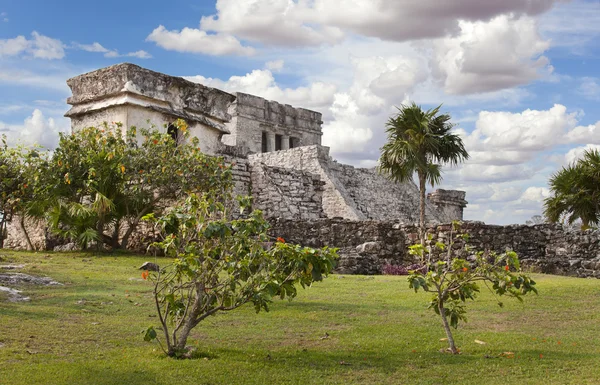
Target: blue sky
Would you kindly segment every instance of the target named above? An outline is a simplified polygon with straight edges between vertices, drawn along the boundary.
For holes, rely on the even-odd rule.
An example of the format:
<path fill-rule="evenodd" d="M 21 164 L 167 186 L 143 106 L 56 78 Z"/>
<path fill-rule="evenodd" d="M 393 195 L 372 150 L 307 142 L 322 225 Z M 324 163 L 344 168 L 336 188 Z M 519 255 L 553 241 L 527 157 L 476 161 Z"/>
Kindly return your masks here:
<path fill-rule="evenodd" d="M 61 116 L 68 108 L 66 79 L 88 71 L 125 61 L 230 91 L 241 91 L 320 111 L 324 114 L 324 144 L 330 146 L 332 155 L 343 162 L 366 167 L 375 165 L 379 148 L 385 139 L 384 124 L 396 105 L 412 100 L 428 108 L 443 103 L 445 111 L 450 113 L 473 158 L 463 166 L 447 170 L 441 187 L 465 189 L 470 203 L 465 218 L 501 224 L 520 223 L 541 212 L 541 203 L 548 194 L 547 179 L 555 170 L 579 157 L 583 149 L 600 146 L 600 1 L 522 0 L 487 2 L 476 0 L 433 1 L 385 0 L 301 0 L 105 1 L 101 3 L 74 1 L 21 1 L 0 2 L 0 130 L 14 142 L 39 143 L 51 147 L 56 144 L 57 132 L 69 130 L 69 121 Z"/>

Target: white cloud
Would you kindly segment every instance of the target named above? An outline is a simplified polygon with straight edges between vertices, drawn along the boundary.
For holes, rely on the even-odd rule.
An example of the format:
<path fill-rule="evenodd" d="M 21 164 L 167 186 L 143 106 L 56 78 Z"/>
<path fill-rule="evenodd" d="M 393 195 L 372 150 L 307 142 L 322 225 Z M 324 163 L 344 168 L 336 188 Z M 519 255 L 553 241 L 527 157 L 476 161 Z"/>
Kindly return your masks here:
<path fill-rule="evenodd" d="M 310 1 L 274 0 L 247 0 L 242 2 L 235 0 L 218 0 L 216 4 L 217 14 L 201 18 L 201 30 L 233 34 L 244 39 L 256 41 L 269 45 L 292 46 L 311 46 L 338 43 L 345 35 L 356 34 L 394 41 L 405 41 L 439 37 L 459 31 L 458 20 L 477 21 L 486 21 L 496 16 L 507 13 L 537 15 L 550 9 L 557 1 L 549 0 L 508 0 L 500 1 L 458 0 L 441 2 L 433 0 L 414 1 L 404 0 L 314 0 Z"/>
<path fill-rule="evenodd" d="M 32 39 L 27 39 L 23 36 L 17 36 L 16 38 L 8 39 L 0 39 L 0 57 L 19 56 L 17 55 L 25 54 L 35 58 L 46 59 L 62 59 L 65 55 L 63 43 L 59 40 L 42 35 L 35 31 L 32 31 Z"/>
<path fill-rule="evenodd" d="M 72 45 L 75 48 L 83 50 L 89 52 L 96 52 L 105 53 L 110 51 L 97 42 L 95 42 L 91 44 L 82 44 L 74 42 Z"/>
<path fill-rule="evenodd" d="M 20 54 L 29 48 L 30 42 L 23 36 L 17 36 L 16 38 L 10 39 L 6 39 L 0 40 L 0 57 L 7 56 L 15 56 Z"/>
<path fill-rule="evenodd" d="M 124 54 L 119 54 L 117 50 L 113 50 L 105 53 L 104 56 L 108 58 L 129 57 L 136 57 L 142 59 L 148 59 L 153 57 L 147 52 L 143 50 L 141 50 Z"/>
<path fill-rule="evenodd" d="M 448 37 L 433 42 L 434 52 L 431 62 L 434 75 L 443 85 L 446 92 L 453 94 L 465 94 L 498 90 L 523 85 L 553 71 L 548 59 L 542 55 L 550 46 L 550 42 L 542 39 L 537 32 L 536 21 L 529 17 L 516 18 L 510 15 L 501 15 L 488 22 L 473 22 L 461 21 L 459 25 L 462 33 L 455 37 Z"/>
<path fill-rule="evenodd" d="M 568 113 L 565 106 L 557 104 L 548 110 L 532 110 L 528 109 L 520 113 L 481 111 L 476 124 L 476 128 L 466 140 L 467 146 L 472 149 L 492 151 L 503 150 L 538 151 L 550 148 L 561 141 L 568 128 L 574 127 L 577 121 L 575 113 Z"/>
<path fill-rule="evenodd" d="M 334 118 L 323 126 L 323 136 L 322 141 L 323 145 L 330 147 L 332 154 L 339 153 L 344 153 L 359 152 L 363 151 L 373 136 L 373 132 L 369 126 L 369 122 L 367 118 L 359 113 L 359 108 L 355 101 L 349 95 L 340 93 L 335 95 L 334 101 L 331 110 Z"/>
<path fill-rule="evenodd" d="M 578 126 L 572 129 L 565 135 L 565 139 L 568 143 L 581 144 L 592 143 L 596 144 L 600 144 L 600 120 L 594 124 L 586 126 Z"/>
<path fill-rule="evenodd" d="M 306 1 L 295 2 L 290 0 L 246 0 L 242 2 L 235 0 L 218 0 L 216 4 L 217 15 L 202 18 L 200 24 L 202 30 L 236 35 L 246 40 L 257 41 L 265 44 L 285 46 L 314 46 L 326 43 L 332 44 L 338 42 L 344 37 L 340 29 L 318 23 L 315 12 Z"/>
<path fill-rule="evenodd" d="M 592 100 L 600 100 L 600 85 L 596 78 L 584 77 L 581 81 L 581 83 L 578 89 L 579 93 L 585 97 Z"/>
<path fill-rule="evenodd" d="M 99 43 L 95 42 L 91 44 L 82 44 L 75 42 L 73 42 L 70 48 L 79 49 L 88 52 L 100 53 L 104 53 L 104 57 L 110 58 L 127 57 L 135 57 L 143 59 L 148 59 L 153 57 L 149 53 L 143 50 L 139 50 L 134 52 L 130 52 L 125 54 L 121 54 L 116 50 L 110 50 L 106 48 Z"/>
<path fill-rule="evenodd" d="M 188 80 L 224 90 L 230 92 L 242 92 L 257 95 L 269 100 L 273 100 L 283 103 L 291 104 L 296 107 L 322 109 L 330 106 L 337 88 L 330 84 L 319 82 L 312 83 L 307 86 L 303 86 L 295 88 L 282 88 L 277 84 L 271 70 L 254 70 L 243 76 L 232 76 L 226 81 L 213 78 L 206 78 L 202 76 L 194 76 L 184 77 Z"/>
<path fill-rule="evenodd" d="M 415 86 L 426 79 L 425 63 L 416 58 L 401 56 L 392 56 L 388 57 L 378 56 L 371 57 L 352 57 L 351 62 L 354 69 L 354 76 L 353 83 L 348 92 L 355 102 L 360 113 L 369 115 L 379 113 L 393 105 L 407 98 L 407 93 L 413 90 Z"/>
<path fill-rule="evenodd" d="M 65 119 L 61 119 L 60 124 L 56 122 L 54 118 L 46 118 L 40 109 L 35 109 L 31 115 L 25 119 L 22 125 L 10 125 L 0 122 L 0 134 L 6 134 L 10 145 L 20 143 L 29 146 L 35 144 L 39 144 L 46 148 L 51 149 L 55 148 L 58 143 L 58 133 L 68 131 L 69 127 Z"/>
<path fill-rule="evenodd" d="M 277 60 L 275 60 L 266 62 L 265 64 L 265 68 L 273 72 L 280 72 L 284 67 L 285 62 L 281 59 Z"/>
<path fill-rule="evenodd" d="M 31 71 L 26 69 L 6 68 L 0 65 L 0 84 L 10 84 L 22 86 L 26 86 L 35 88 L 50 89 L 58 91 L 63 94 L 68 95 L 70 92 L 65 80 L 77 74 L 70 71 L 62 71 L 46 73 L 43 71 Z"/>
<path fill-rule="evenodd" d="M 238 39 L 231 35 L 222 33 L 210 34 L 202 30 L 184 27 L 181 31 L 174 30 L 170 31 L 161 25 L 153 30 L 146 40 L 153 42 L 164 49 L 177 51 L 211 55 L 217 56 L 224 55 L 252 55 L 256 52 L 254 48 L 242 45 Z"/>
<path fill-rule="evenodd" d="M 590 150 L 600 150 L 600 145 L 596 144 L 587 144 L 587 145 L 574 148 L 568 151 L 564 156 L 564 165 L 573 163 L 582 158 L 585 151 Z"/>
<path fill-rule="evenodd" d="M 0 15 L 0 21 L 5 22 L 9 22 L 8 14 L 5 12 L 1 12 Z"/>
<path fill-rule="evenodd" d="M 46 59 L 61 59 L 65 56 L 64 47 L 63 43 L 59 40 L 50 38 L 46 36 L 42 35 L 35 31 L 32 33 L 33 39 L 31 42 L 31 46 L 29 49 L 33 57 L 37 58 Z"/>

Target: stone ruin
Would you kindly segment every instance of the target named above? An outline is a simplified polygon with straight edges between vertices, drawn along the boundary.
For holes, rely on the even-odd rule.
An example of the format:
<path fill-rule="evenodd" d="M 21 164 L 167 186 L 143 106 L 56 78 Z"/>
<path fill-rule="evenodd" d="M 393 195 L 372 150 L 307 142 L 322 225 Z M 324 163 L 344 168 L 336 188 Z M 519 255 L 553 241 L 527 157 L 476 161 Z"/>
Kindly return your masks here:
<path fill-rule="evenodd" d="M 66 101 L 73 107 L 64 115 L 70 118 L 72 130 L 114 122 L 119 122 L 126 126 L 146 127 L 150 124 L 163 128 L 177 138 L 176 128 L 171 124 L 180 117 L 188 123 L 191 135 L 199 138 L 202 151 L 212 155 L 223 155 L 236 164 L 235 182 L 239 193 L 252 194 L 257 208 L 262 208 L 268 217 L 291 219 L 341 218 L 355 220 L 381 220 L 392 219 L 406 223 L 418 222 L 419 194 L 415 182 L 395 183 L 371 169 L 364 169 L 338 163 L 329 156 L 329 148 L 321 145 L 322 129 L 322 113 L 279 103 L 244 93 L 232 94 L 175 77 L 148 70 L 132 64 L 124 63 L 105 68 L 75 77 L 67 81 L 73 95 Z M 426 214 L 428 221 L 438 223 L 462 219 L 466 204 L 464 191 L 436 190 L 427 203 Z"/>
<path fill-rule="evenodd" d="M 73 107 L 64 115 L 71 119 L 72 130 L 120 121 L 124 126 L 148 127 L 152 125 L 165 130 L 178 140 L 178 134 L 173 122 L 180 117 L 188 123 L 190 133 L 200 139 L 201 149 L 207 154 L 223 156 L 234 165 L 235 193 L 253 196 L 254 207 L 262 210 L 272 222 L 274 235 L 287 237 L 292 241 L 312 246 L 328 245 L 341 248 L 340 273 L 380 274 L 384 263 L 398 264 L 411 262 L 405 247 L 415 241 L 419 209 L 419 192 L 415 182 L 396 183 L 372 170 L 338 163 L 329 154 L 329 148 L 321 144 L 322 130 L 322 113 L 279 103 L 244 93 L 229 93 L 183 79 L 148 70 L 132 64 L 123 63 L 81 75 L 68 80 L 73 95 L 66 101 Z M 467 202 L 463 191 L 437 189 L 426 197 L 426 220 L 433 227 L 461 219 Z M 499 251 L 521 245 L 519 231 L 503 232 L 503 226 L 474 226 L 473 231 L 483 231 L 493 248 Z M 30 236 L 37 249 L 53 249 L 57 242 L 46 230 L 44 224 L 34 224 Z M 586 256 L 585 276 L 595 276 L 600 264 L 595 262 L 600 255 L 595 254 L 600 236 L 592 235 Z M 17 220 L 9 224 L 9 235 L 4 247 L 26 248 Z M 547 258 L 548 252 L 539 248 L 529 249 L 521 247 L 526 254 L 521 257 L 537 260 Z M 147 237 L 140 236 L 130 242 L 130 247 L 139 251 L 146 251 Z M 557 272 L 576 274 L 579 263 Z M 555 244 L 566 237 L 539 236 L 535 239 L 552 239 Z M 577 259 L 570 253 L 565 253 L 567 260 Z"/>

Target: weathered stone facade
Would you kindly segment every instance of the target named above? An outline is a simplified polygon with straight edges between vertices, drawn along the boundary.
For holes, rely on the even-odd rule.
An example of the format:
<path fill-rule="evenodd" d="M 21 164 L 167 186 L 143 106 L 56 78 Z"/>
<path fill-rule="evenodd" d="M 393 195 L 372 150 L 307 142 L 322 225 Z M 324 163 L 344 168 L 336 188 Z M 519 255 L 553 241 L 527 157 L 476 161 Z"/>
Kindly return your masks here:
<path fill-rule="evenodd" d="M 226 125 L 231 134 L 223 136 L 222 140 L 224 144 L 239 146 L 248 148 L 250 152 L 256 153 L 283 150 L 308 145 L 321 144 L 321 131 L 322 117 L 321 113 L 304 109 L 281 104 L 275 101 L 269 101 L 256 96 L 237 92 L 235 96 L 235 100 L 228 109 L 233 118 Z"/>

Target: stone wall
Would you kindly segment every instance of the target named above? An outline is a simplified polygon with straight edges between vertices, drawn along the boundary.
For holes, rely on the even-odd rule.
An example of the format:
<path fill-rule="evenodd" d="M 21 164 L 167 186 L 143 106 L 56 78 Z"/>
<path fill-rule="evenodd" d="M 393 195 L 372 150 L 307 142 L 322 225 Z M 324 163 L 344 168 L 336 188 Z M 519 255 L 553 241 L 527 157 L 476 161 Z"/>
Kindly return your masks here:
<path fill-rule="evenodd" d="M 254 162 L 251 171 L 251 178 L 253 202 L 253 208 L 262 210 L 266 217 L 275 217 L 287 219 L 297 219 L 301 220 L 316 219 L 325 217 L 322 207 L 322 195 L 324 183 L 316 175 L 301 171 L 269 166 Z"/>
<path fill-rule="evenodd" d="M 316 247 L 330 246 L 339 248 L 340 259 L 335 272 L 343 274 L 364 274 L 368 275 L 381 274 L 382 266 L 389 263 L 397 265 L 409 263 L 406 253 L 406 239 L 400 225 L 393 222 L 369 221 L 352 221 L 337 218 L 306 221 L 275 219 L 271 221 L 272 227 L 270 231 L 272 236 L 284 238 L 288 242 L 298 243 L 305 246 Z"/>
<path fill-rule="evenodd" d="M 474 250 L 502 252 L 513 249 L 519 256 L 525 268 L 545 273 L 571 276 L 600 278 L 600 231 L 565 231 L 561 225 L 546 224 L 530 226 L 526 225 L 511 225 L 507 226 L 487 225 L 481 222 L 463 222 L 460 232 L 470 233 L 469 244 Z M 410 264 L 417 261 L 407 253 L 408 246 L 418 242 L 418 230 L 416 226 L 387 221 L 352 221 L 336 219 L 327 219 L 315 221 L 295 221 L 273 220 L 272 235 L 313 247 L 320 247 L 326 245 L 340 248 L 341 261 L 338 272 L 350 274 L 379 274 L 384 264 Z M 428 233 L 433 236 L 432 242 L 441 241 L 448 242 L 452 227 L 450 224 L 441 224 L 428 227 Z M 467 257 L 463 251 L 463 241 L 457 240 L 454 247 L 463 257 Z"/>

